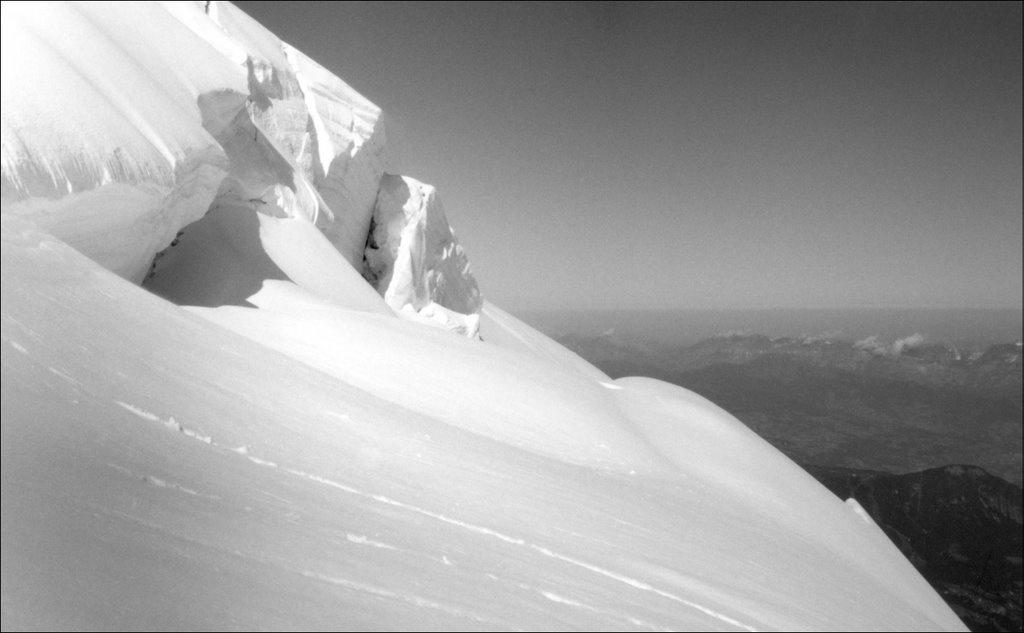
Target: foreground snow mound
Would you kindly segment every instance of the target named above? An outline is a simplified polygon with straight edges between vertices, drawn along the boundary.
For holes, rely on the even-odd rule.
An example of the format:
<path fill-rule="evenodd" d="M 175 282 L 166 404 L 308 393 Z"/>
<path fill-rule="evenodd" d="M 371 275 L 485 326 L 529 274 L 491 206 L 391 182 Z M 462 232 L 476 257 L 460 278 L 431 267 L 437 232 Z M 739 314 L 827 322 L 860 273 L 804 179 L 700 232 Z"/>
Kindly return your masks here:
<path fill-rule="evenodd" d="M 199 3 L 28 6 L 4 3 L 3 174 L 0 329 L 2 405 L 2 626 L 13 628 L 578 629 L 962 629 L 956 617 L 885 537 L 731 416 L 693 393 L 650 379 L 613 380 L 495 306 L 484 304 L 432 189 L 411 179 L 383 175 L 384 147 L 378 109 L 230 5 Z M 442 325 L 433 330 L 394 316 Z"/>
<path fill-rule="evenodd" d="M 537 382 L 531 385 L 527 347 L 493 367 L 461 394 L 399 374 L 386 389 L 367 383 L 361 372 L 382 383 L 406 363 L 443 359 L 451 341 L 466 375 L 480 368 L 473 357 L 489 345 L 342 308 L 287 283 L 271 284 L 258 309 L 222 308 L 208 311 L 225 317 L 239 311 L 288 321 L 301 310 L 329 312 L 334 330 L 369 339 L 361 351 L 382 358 L 329 365 L 334 346 L 318 357 L 321 342 L 239 336 L 126 282 L 23 221 L 3 213 L 0 311 L 2 456 L 2 628 L 120 629 L 297 628 L 415 629 L 848 630 L 963 630 L 955 617 L 884 535 L 724 412 L 684 390 L 648 379 L 591 382 L 564 362 L 543 361 L 543 346 L 533 346 Z M 621 415 L 658 444 L 662 466 L 642 474 L 566 462 L 566 456 L 521 448 L 530 438 L 488 437 L 487 417 L 500 416 L 512 402 L 520 418 L 566 436 L 544 440 L 574 455 L 600 432 L 619 456 L 638 441 L 620 428 L 617 439 L 582 417 L 564 429 L 565 415 Z M 475 409 L 477 428 L 459 429 L 429 398 L 444 398 L 454 414 L 464 404 Z M 500 338 L 537 343 L 507 318 Z M 562 394 L 545 391 L 546 380 L 578 381 Z M 608 411 L 598 413 L 587 403 L 602 402 Z M 415 343 L 417 330 L 432 335 Z"/>
<path fill-rule="evenodd" d="M 265 289 L 249 300 L 260 310 L 244 308 L 191 309 L 197 314 L 381 398 L 480 435 L 567 462 L 630 473 L 668 473 L 668 465 L 634 428 L 616 407 L 611 390 L 576 371 L 566 371 L 542 359 L 494 345 L 486 345 L 407 322 L 318 302 L 317 298 L 286 282 L 268 282 Z"/>

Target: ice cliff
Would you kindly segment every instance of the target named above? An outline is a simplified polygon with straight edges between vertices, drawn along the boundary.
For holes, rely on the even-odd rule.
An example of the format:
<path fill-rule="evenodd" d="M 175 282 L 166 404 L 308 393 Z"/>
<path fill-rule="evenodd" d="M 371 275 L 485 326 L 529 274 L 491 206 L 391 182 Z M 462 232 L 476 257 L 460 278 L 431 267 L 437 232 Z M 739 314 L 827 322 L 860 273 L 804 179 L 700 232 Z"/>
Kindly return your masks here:
<path fill-rule="evenodd" d="M 230 5 L 160 4 L 113 6 L 86 3 L 79 5 L 12 6 L 4 11 L 2 197 L 8 212 L 29 218 L 107 268 L 179 303 L 240 304 L 268 277 L 289 279 L 315 294 L 346 303 L 354 271 L 364 273 L 395 313 L 475 336 L 481 305 L 477 284 L 432 188 L 387 172 L 386 132 L 380 109 L 295 48 L 282 43 Z M 70 37 L 50 39 L 44 34 L 62 28 Z M 189 241 L 187 256 L 168 249 Z M 136 28 L 136 24 L 161 24 L 161 31 Z M 229 256 L 211 251 L 229 247 L 236 251 Z M 381 309 L 364 296 L 363 308 Z M 338 253 L 351 265 L 339 266 Z"/>
<path fill-rule="evenodd" d="M 644 377 L 615 380 L 482 298 L 433 187 L 390 171 L 382 112 L 333 75 L 228 3 L 60 3 L 2 3 L 2 381 L 2 625 L 6 629 L 356 629 L 963 630 L 959 620 L 881 532 L 726 412 L 692 392 Z"/>

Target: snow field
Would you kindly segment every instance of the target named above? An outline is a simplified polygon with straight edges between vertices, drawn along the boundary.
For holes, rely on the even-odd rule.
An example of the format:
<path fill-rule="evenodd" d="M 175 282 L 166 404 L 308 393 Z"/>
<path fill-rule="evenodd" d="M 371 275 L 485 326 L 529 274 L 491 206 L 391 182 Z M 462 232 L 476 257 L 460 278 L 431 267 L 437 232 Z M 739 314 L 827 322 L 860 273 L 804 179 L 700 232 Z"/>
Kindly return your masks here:
<path fill-rule="evenodd" d="M 760 630 L 765 629 L 963 629 L 953 613 L 877 530 L 724 411 L 694 394 L 651 379 L 611 379 L 494 305 L 484 303 L 431 187 L 385 172 L 387 157 L 380 109 L 228 3 L 3 5 L 2 293 L 2 615 L 4 628 L 279 628 Z M 376 286 L 364 280 L 364 255 Z"/>

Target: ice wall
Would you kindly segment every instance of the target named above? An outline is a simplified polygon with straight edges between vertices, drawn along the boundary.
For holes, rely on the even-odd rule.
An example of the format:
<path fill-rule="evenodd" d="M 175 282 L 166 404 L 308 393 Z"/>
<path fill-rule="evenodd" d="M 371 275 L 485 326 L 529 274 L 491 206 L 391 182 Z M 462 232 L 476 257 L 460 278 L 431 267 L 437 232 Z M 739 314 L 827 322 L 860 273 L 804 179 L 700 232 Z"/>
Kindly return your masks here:
<path fill-rule="evenodd" d="M 422 320 L 435 322 L 444 327 L 474 337 L 478 330 L 482 302 L 477 284 L 470 270 L 469 262 L 450 227 L 434 188 L 407 177 L 387 175 L 381 181 L 366 247 L 363 274 L 381 292 L 389 306 L 398 311 L 414 314 Z"/>
<path fill-rule="evenodd" d="M 369 255 L 394 283 L 374 286 L 399 315 L 474 336 L 481 303 L 468 263 L 432 193 L 421 195 L 425 210 L 403 222 L 391 221 L 406 202 L 396 200 L 396 184 L 407 180 L 384 173 L 388 160 L 382 112 L 348 85 L 228 3 L 191 3 L 3 5 L 3 46 L 2 197 L 5 212 L 25 217 L 116 273 L 178 303 L 204 305 L 241 304 L 267 279 L 287 279 L 336 303 L 380 311 L 384 303 L 367 299 L 367 283 L 361 278 L 368 243 L 388 244 L 386 264 L 374 249 Z M 406 239 L 415 224 L 425 231 L 420 238 Z"/>

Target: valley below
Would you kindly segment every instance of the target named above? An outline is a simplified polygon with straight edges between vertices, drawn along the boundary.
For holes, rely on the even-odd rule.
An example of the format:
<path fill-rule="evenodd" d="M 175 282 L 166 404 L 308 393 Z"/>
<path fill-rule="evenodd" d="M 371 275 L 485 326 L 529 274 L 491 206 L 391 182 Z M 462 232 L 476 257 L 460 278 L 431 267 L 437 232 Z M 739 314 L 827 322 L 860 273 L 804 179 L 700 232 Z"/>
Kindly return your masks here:
<path fill-rule="evenodd" d="M 709 338 L 690 346 L 659 348 L 610 331 L 598 336 L 562 335 L 559 341 L 613 377 L 644 374 L 691 389 L 727 410 L 801 466 L 842 500 L 854 497 L 972 630 L 1020 631 L 1022 626 L 1021 519 L 1021 343 L 992 344 L 974 349 L 960 349 L 948 344 L 929 344 L 917 336 L 886 344 L 873 337 L 853 342 L 826 337 L 772 338 L 763 335 L 733 334 Z"/>

